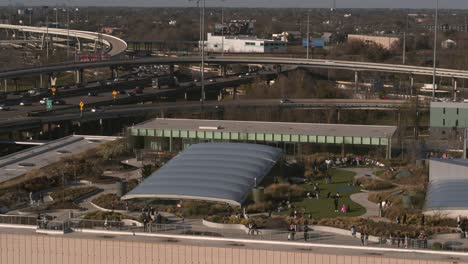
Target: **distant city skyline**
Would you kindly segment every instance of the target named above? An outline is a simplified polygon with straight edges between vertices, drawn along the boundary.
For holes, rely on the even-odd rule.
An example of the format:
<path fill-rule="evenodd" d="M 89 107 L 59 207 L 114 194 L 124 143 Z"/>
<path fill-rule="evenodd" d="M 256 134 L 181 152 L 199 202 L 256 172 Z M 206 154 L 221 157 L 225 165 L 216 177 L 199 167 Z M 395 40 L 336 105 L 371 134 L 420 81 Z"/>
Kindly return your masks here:
<path fill-rule="evenodd" d="M 174 0 L 170 1 L 156 0 L 135 0 L 131 1 L 121 0 L 103 0 L 98 3 L 94 0 L 30 0 L 18 1 L 12 0 L 11 4 L 19 4 L 40 6 L 43 5 L 64 5 L 87 6 L 124 6 L 147 7 L 190 7 L 195 6 L 195 1 L 191 2 L 187 0 Z M 287 1 L 281 0 L 206 0 L 207 6 L 243 7 L 296 8 L 329 8 L 333 6 L 333 0 L 291 0 Z M 391 1 L 385 0 L 336 0 L 336 8 L 404 8 L 427 9 L 433 9 L 437 0 L 395 0 Z M 440 8 L 451 9 L 468 9 L 468 0 L 440 0 Z M 0 5 L 9 5 L 9 0 L 0 0 Z"/>

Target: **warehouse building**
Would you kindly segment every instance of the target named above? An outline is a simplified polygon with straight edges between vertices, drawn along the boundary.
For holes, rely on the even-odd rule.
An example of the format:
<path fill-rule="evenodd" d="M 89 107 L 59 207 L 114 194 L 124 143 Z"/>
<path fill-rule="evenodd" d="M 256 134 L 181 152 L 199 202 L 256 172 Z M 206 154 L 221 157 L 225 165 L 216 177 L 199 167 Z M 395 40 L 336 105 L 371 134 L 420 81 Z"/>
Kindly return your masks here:
<path fill-rule="evenodd" d="M 225 36 L 213 35 L 212 33 L 208 33 L 207 41 L 205 41 L 206 51 L 211 52 L 223 52 L 223 48 L 225 53 L 282 53 L 287 51 L 287 43 L 283 41 L 278 40 L 274 40 L 260 39 L 253 36 L 243 36 L 239 35 L 233 36 Z"/>
<path fill-rule="evenodd" d="M 363 35 L 349 34 L 348 37 L 348 42 L 351 41 L 361 41 L 367 44 L 375 44 L 379 45 L 385 49 L 389 50 L 395 47 L 398 43 L 400 39 L 401 38 L 393 36 L 373 35 Z"/>
<path fill-rule="evenodd" d="M 430 109 L 430 123 L 431 135 L 438 138 L 452 137 L 454 136 L 458 137 L 464 135 L 464 130 L 468 128 L 468 103 L 458 102 L 431 102 Z"/>
<path fill-rule="evenodd" d="M 341 147 L 343 155 L 345 146 L 364 146 L 370 148 L 380 148 L 384 150 L 387 158 L 391 157 L 392 138 L 398 128 L 391 126 L 380 126 L 333 124 L 299 123 L 275 122 L 243 121 L 211 120 L 187 119 L 170 119 L 158 118 L 129 128 L 129 132 L 135 143 L 136 147 L 154 150 L 180 151 L 193 144 L 203 142 L 232 142 L 264 144 L 282 148 L 287 154 L 299 155 L 303 153 L 302 148 L 308 144 L 326 144 Z"/>

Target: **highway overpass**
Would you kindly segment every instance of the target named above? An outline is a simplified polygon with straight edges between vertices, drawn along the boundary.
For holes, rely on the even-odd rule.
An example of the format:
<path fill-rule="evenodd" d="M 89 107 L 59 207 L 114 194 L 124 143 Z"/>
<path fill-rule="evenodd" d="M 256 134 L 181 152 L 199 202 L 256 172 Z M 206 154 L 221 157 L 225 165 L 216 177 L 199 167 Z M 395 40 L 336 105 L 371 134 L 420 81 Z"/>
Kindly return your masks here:
<path fill-rule="evenodd" d="M 89 111 L 87 107 L 82 116 L 77 107 L 49 112 L 44 111 L 40 116 L 6 119 L 0 119 L 0 133 L 7 133 L 13 131 L 22 131 L 39 129 L 45 124 L 77 121 L 82 122 L 96 121 L 100 120 L 142 116 L 151 112 L 156 113 L 161 111 L 174 113 L 191 112 L 189 111 L 198 112 L 202 109 L 200 102 L 176 102 L 172 103 L 164 103 L 133 105 L 128 105 L 103 107 L 102 111 L 94 113 Z M 211 101 L 204 102 L 204 111 L 216 111 L 220 110 L 224 107 L 260 108 L 277 107 L 288 109 L 328 109 L 333 108 L 339 110 L 364 110 L 395 111 L 408 107 L 407 102 L 402 100 L 365 100 L 343 99 L 305 99 L 295 100 L 291 103 L 282 104 L 278 99 L 261 99 L 257 100 Z"/>
<path fill-rule="evenodd" d="M 44 40 L 46 34 L 56 36 L 60 36 L 75 39 L 80 43 L 80 39 L 95 42 L 93 43 L 101 42 L 101 44 L 107 47 L 106 54 L 113 57 L 123 54 L 127 48 L 127 43 L 123 40 L 116 37 L 110 35 L 93 32 L 77 30 L 71 30 L 58 28 L 44 27 L 35 27 L 16 25 L 4 24 L 0 24 L 0 29 L 16 31 L 24 33 L 31 33 L 38 34 L 42 35 L 42 40 Z"/>
<path fill-rule="evenodd" d="M 433 68 L 416 66 L 362 62 L 346 61 L 315 59 L 305 59 L 278 57 L 256 57 L 234 56 L 219 56 L 221 57 L 208 56 L 205 61 L 209 64 L 229 65 L 230 64 L 251 64 L 274 65 L 286 65 L 308 67 L 329 69 L 346 70 L 357 72 L 380 72 L 404 74 L 415 76 L 433 76 Z M 7 79 L 40 74 L 48 74 L 60 72 L 99 68 L 114 68 L 120 66 L 162 65 L 197 64 L 201 61 L 200 57 L 156 57 L 130 60 L 114 60 L 94 62 L 71 62 L 40 67 L 25 68 L 0 71 L 0 79 Z M 442 77 L 447 77 L 459 79 L 468 79 L 468 71 L 457 70 L 453 69 L 438 68 L 436 72 L 437 76 Z"/>

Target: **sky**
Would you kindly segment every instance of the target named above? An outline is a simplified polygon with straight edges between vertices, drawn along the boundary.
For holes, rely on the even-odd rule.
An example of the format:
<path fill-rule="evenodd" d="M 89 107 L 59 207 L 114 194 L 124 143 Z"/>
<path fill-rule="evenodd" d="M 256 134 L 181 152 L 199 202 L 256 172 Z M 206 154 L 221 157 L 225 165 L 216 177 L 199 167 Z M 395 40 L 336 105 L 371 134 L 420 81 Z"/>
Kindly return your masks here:
<path fill-rule="evenodd" d="M 101 0 L 0 0 L 0 6 L 4 5 L 8 5 L 9 1 L 13 3 L 22 3 L 25 5 L 64 5 L 62 4 L 81 6 L 79 5 L 92 6 L 142 6 L 149 7 L 172 6 L 177 7 L 184 6 L 186 7 L 195 6 L 195 1 L 191 2 L 188 0 Z M 333 0 L 206 0 L 206 6 L 213 6 L 240 7 L 279 7 L 328 8 L 332 6 Z M 430 9 L 435 7 L 436 0 L 335 0 L 337 8 L 417 8 L 422 9 L 426 8 Z M 468 9 L 468 0 L 439 0 L 441 8 L 450 9 Z"/>

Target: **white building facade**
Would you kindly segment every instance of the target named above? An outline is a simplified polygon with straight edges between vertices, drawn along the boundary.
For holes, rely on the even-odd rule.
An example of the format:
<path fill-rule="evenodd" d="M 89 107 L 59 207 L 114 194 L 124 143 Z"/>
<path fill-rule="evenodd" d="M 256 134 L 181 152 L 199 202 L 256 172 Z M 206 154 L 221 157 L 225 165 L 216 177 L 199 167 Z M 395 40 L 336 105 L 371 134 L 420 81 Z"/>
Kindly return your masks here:
<path fill-rule="evenodd" d="M 207 41 L 205 41 L 205 47 L 206 51 L 211 52 L 222 52 L 224 48 L 225 53 L 281 53 L 287 51 L 287 46 L 286 42 L 277 40 L 273 40 L 259 39 L 255 37 L 247 36 L 222 36 L 212 35 L 212 33 L 208 33 Z"/>

